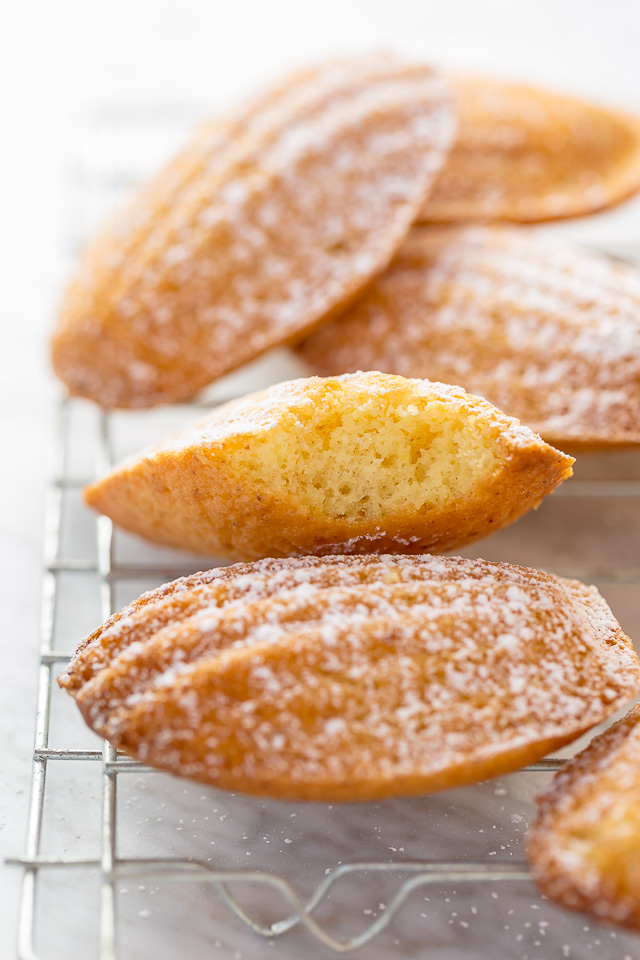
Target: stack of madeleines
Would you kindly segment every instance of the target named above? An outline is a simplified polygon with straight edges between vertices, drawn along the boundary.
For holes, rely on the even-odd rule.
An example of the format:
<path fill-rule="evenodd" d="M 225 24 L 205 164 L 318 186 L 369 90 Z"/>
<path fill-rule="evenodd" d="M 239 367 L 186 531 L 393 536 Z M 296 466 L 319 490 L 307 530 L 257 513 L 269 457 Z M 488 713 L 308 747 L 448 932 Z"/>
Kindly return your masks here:
<path fill-rule="evenodd" d="M 300 72 L 198 130 L 189 144 L 90 245 L 65 296 L 52 346 L 54 368 L 71 392 L 110 407 L 147 407 L 183 399 L 275 346 L 292 344 L 313 375 L 225 404 L 87 488 L 86 501 L 122 527 L 151 540 L 241 562 L 165 584 L 118 612 L 83 642 L 60 679 L 93 729 L 147 763 L 224 788 L 284 799 L 361 801 L 447 788 L 514 770 L 571 741 L 640 694 L 640 661 L 597 589 L 518 566 L 431 555 L 470 543 L 518 519 L 572 474 L 572 458 L 549 444 L 604 449 L 640 443 L 640 275 L 628 267 L 580 250 L 559 246 L 512 225 L 586 214 L 611 206 L 640 189 L 640 120 L 531 87 L 474 77 L 442 75 L 428 66 L 379 55 L 332 62 Z M 529 855 L 536 878 L 549 897 L 608 920 L 640 928 L 640 713 L 635 709 L 560 771 L 529 834 Z"/>

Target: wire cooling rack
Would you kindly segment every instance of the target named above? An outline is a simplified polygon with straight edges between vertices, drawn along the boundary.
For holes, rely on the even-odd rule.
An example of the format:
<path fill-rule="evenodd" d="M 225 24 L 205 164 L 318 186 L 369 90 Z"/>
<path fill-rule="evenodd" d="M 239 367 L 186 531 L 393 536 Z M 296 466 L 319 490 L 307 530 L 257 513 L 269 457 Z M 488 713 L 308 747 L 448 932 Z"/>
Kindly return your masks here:
<path fill-rule="evenodd" d="M 535 793 L 564 760 L 551 757 L 505 779 L 429 797 L 336 808 L 318 804 L 299 807 L 225 795 L 160 774 L 98 742 L 73 712 L 66 721 L 55 718 L 68 700 L 54 681 L 80 638 L 141 591 L 198 569 L 197 559 L 158 548 L 144 548 L 114 530 L 108 518 L 91 515 L 80 506 L 82 486 L 108 470 L 121 453 L 140 446 L 221 399 L 140 413 L 110 413 L 64 398 L 56 406 L 52 471 L 46 494 L 41 644 L 31 790 L 25 852 L 14 861 L 24 867 L 17 948 L 21 960 L 96 956 L 103 960 L 191 956 L 260 957 L 277 942 L 278 957 L 326 956 L 367 946 L 367 957 L 516 957 L 528 960 L 589 956 L 625 960 L 640 956 L 638 940 L 555 909 L 536 893 L 520 845 Z M 562 487 L 539 511 L 466 553 L 536 565 L 600 585 L 629 633 L 640 636 L 640 456 L 632 452 L 581 459 L 576 478 Z M 90 201 L 98 217 L 137 177 L 135 164 L 95 169 L 86 153 L 79 179 L 83 226 L 74 235 L 74 244 L 91 228 Z M 126 140 L 129 122 L 139 131 L 140 116 L 117 113 L 102 115 L 89 130 L 95 141 Z M 127 817 L 139 801 L 130 784 L 152 800 L 133 843 Z M 63 924 L 48 885 L 75 896 L 72 924 Z M 187 811 L 199 829 L 188 844 L 176 844 L 176 831 L 183 831 Z M 170 907 L 154 910 L 150 895 L 170 892 Z M 240 859 L 254 855 L 263 862 L 261 869 L 240 868 Z M 296 836 L 297 856 L 289 857 L 292 827 L 296 817 L 301 825 Z M 142 118 L 166 132 L 168 114 Z M 132 912 L 124 896 L 135 889 L 137 911 Z M 96 771 L 95 788 L 86 787 L 86 770 Z M 79 771 L 60 779 L 59 770 Z M 91 878 L 73 884 L 71 875 Z M 218 856 L 205 855 L 217 843 Z M 103 163 L 102 147 L 93 153 Z"/>

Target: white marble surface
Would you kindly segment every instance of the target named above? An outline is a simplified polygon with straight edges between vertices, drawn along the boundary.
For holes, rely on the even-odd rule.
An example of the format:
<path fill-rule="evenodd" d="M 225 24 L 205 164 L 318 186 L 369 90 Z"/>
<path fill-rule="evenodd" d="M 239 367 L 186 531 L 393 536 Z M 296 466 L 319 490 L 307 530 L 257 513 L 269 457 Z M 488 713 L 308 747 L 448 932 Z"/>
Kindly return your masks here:
<path fill-rule="evenodd" d="M 204 103 L 215 107 L 286 66 L 329 53 L 390 46 L 441 62 L 536 80 L 640 109 L 640 6 L 633 0 L 584 3 L 576 0 L 452 0 L 437 2 L 326 0 L 322 3 L 236 0 L 231 4 L 187 0 L 177 3 L 112 0 L 111 4 L 6 0 L 0 11 L 0 106 L 3 135 L 0 156 L 0 315 L 5 341 L 0 388 L 0 435 L 5 453 L 0 495 L 3 709 L 0 715 L 0 852 L 2 857 L 22 852 L 29 778 L 38 637 L 42 500 L 53 391 L 44 348 L 59 286 L 66 270 L 70 212 L 67 172 L 76 155 L 80 118 L 104 104 Z M 404 856 L 490 853 L 501 846 L 486 841 L 479 811 L 495 809 L 496 823 L 511 823 L 527 805 L 531 791 L 524 778 L 421 801 L 397 801 L 378 808 L 302 809 L 233 799 L 155 775 L 147 780 L 134 776 L 123 800 L 132 852 L 153 852 L 170 842 L 176 853 L 198 855 L 215 844 L 224 862 L 241 864 L 250 850 L 253 866 L 273 866 L 309 880 L 329 863 L 379 853 L 381 832 L 385 848 L 405 846 Z M 612 958 L 640 956 L 639 942 L 543 906 L 530 889 L 508 895 L 497 889 L 452 905 L 441 898 L 406 913 L 380 941 L 358 954 L 367 957 L 526 957 L 544 960 L 559 956 Z M 121 893 L 123 922 L 122 958 L 197 957 L 326 956 L 297 933 L 268 948 L 240 930 L 235 920 L 194 888 L 186 899 L 171 890 Z M 478 552 L 507 559 L 526 558 L 543 566 L 550 550 L 569 563 L 574 550 L 613 561 L 621 548 L 630 563 L 638 551 L 632 523 L 623 506 L 595 518 L 577 515 L 570 521 L 580 540 L 568 544 L 550 510 Z M 92 885 L 80 876 L 66 885 L 59 882 L 43 901 L 52 936 L 42 951 L 44 957 L 87 958 L 94 955 Z M 54 774 L 61 779 L 48 815 L 52 829 L 47 842 L 83 851 L 96 829 L 97 773 L 73 771 L 72 765 Z M 640 203 L 636 201 L 604 216 L 553 228 L 586 241 L 616 247 L 640 242 Z M 18 872 L 0 866 L 0 958 L 14 958 Z M 630 632 L 638 610 L 627 595 L 609 597 Z M 364 888 L 352 890 L 358 912 L 376 908 L 376 895 Z M 59 729 L 72 739 L 75 719 L 68 712 Z M 516 824 L 504 854 L 518 856 Z M 71 644 L 82 614 L 66 627 Z M 203 936 L 213 919 L 217 933 L 212 940 Z"/>

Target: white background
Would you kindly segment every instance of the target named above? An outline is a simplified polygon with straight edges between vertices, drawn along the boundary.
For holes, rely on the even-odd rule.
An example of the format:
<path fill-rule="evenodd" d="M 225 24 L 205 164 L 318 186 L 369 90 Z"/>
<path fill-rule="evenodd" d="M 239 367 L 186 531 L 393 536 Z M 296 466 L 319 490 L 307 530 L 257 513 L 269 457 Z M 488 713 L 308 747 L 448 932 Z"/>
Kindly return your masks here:
<path fill-rule="evenodd" d="M 634 0 L 389 0 L 383 3 L 372 0 L 252 0 L 151 2 L 114 0 L 107 4 L 60 0 L 5 2 L 0 6 L 0 323 L 0 400 L 2 467 L 0 471 L 1 587 L 0 656 L 3 685 L 0 712 L 0 854 L 20 853 L 23 842 L 32 731 L 38 628 L 42 495 L 52 387 L 46 359 L 46 335 L 52 324 L 62 271 L 65 228 L 66 171 L 72 154 L 72 133 L 80 115 L 93 105 L 111 102 L 208 101 L 214 108 L 291 65 L 336 52 L 386 47 L 418 54 L 433 61 L 539 81 L 624 106 L 640 108 L 640 4 Z M 18 873 L 0 870 L 0 959 L 14 956 L 14 923 Z M 638 204 L 619 214 L 621 229 L 640 237 Z"/>

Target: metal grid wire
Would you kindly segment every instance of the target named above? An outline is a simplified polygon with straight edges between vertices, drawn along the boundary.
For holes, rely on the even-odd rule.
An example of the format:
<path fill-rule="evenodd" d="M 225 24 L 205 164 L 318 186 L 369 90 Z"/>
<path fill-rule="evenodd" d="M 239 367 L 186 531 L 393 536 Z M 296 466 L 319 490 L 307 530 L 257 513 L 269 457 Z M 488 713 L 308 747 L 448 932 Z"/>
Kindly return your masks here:
<path fill-rule="evenodd" d="M 217 870 L 206 862 L 162 857 L 152 859 L 122 858 L 117 856 L 117 794 L 118 776 L 146 772 L 150 769 L 120 754 L 106 741 L 101 750 L 51 748 L 49 740 L 51 698 L 54 691 L 56 665 L 67 662 L 71 652 L 56 649 L 56 614 L 60 576 L 66 573 L 99 575 L 101 618 L 106 619 L 116 610 L 115 584 L 153 578 L 161 582 L 186 573 L 179 568 L 117 562 L 114 555 L 112 521 L 102 516 L 96 518 L 96 558 L 61 557 L 60 545 L 65 491 L 76 490 L 86 482 L 69 476 L 66 461 L 71 401 L 64 399 L 56 410 L 55 468 L 47 490 L 42 607 L 42 631 L 32 781 L 25 855 L 17 861 L 25 867 L 19 925 L 19 956 L 25 960 L 37 957 L 34 945 L 38 876 L 46 868 L 94 867 L 101 876 L 100 960 L 116 958 L 116 918 L 114 888 L 118 881 L 208 882 L 237 917 L 264 938 L 275 938 L 301 923 L 311 935 L 336 952 L 347 952 L 365 944 L 384 929 L 414 889 L 428 885 L 530 881 L 530 874 L 525 863 L 416 861 L 408 862 L 357 862 L 337 865 L 322 881 L 311 896 L 304 901 L 284 877 L 260 871 Z M 101 763 L 102 850 L 99 860 L 40 856 L 47 767 L 66 759 Z M 313 914 L 336 881 L 351 873 L 398 873 L 399 868 L 405 875 L 388 907 L 362 933 L 347 939 L 338 939 L 314 920 Z M 263 884 L 278 892 L 289 907 L 286 916 L 267 926 L 251 917 L 228 888 L 231 882 Z M 564 488 L 564 496 L 640 496 L 640 481 L 574 481 Z M 113 466 L 111 414 L 100 413 L 96 475 L 102 475 Z M 640 584 L 639 571 L 625 570 L 608 574 L 609 582 Z M 564 761 L 548 759 L 524 769 L 552 772 Z M 583 579 L 593 579 L 594 571 L 582 570 Z"/>
<path fill-rule="evenodd" d="M 37 960 L 38 883 L 43 871 L 53 868 L 94 868 L 100 878 L 99 960 L 116 960 L 116 885 L 124 880 L 141 882 L 204 883 L 214 889 L 223 903 L 258 936 L 272 940 L 301 925 L 315 939 L 337 953 L 352 951 L 370 941 L 390 923 L 408 897 L 418 888 L 433 885 L 450 888 L 465 884 L 512 883 L 531 882 L 531 875 L 525 862 L 416 860 L 338 863 L 330 869 L 311 895 L 303 898 L 284 877 L 267 871 L 217 869 L 204 860 L 163 857 L 152 858 L 122 857 L 118 855 L 117 793 L 119 776 L 148 773 L 151 769 L 120 754 L 105 740 L 101 749 L 63 749 L 49 745 L 52 696 L 62 696 L 55 683 L 56 669 L 70 658 L 71 651 L 57 649 L 56 613 L 60 594 L 60 578 L 65 574 L 98 576 L 100 592 L 100 619 L 105 620 L 117 609 L 116 586 L 144 580 L 168 581 L 191 571 L 175 567 L 117 561 L 111 521 L 105 517 L 96 517 L 96 552 L 94 557 L 63 556 L 61 548 L 65 495 L 82 487 L 90 478 L 75 478 L 70 472 L 68 460 L 71 415 L 75 401 L 64 398 L 56 405 L 53 472 L 47 486 L 46 499 L 40 652 L 34 750 L 25 855 L 12 861 L 24 867 L 19 922 L 18 947 L 20 960 Z M 48 767 L 69 760 L 101 764 L 101 856 L 88 859 L 41 855 Z M 402 875 L 402 880 L 386 908 L 360 934 L 342 939 L 313 917 L 337 881 L 355 873 Z M 230 889 L 230 885 L 257 884 L 277 892 L 284 906 L 282 917 L 267 925 L 248 912 Z M 557 492 L 563 497 L 640 498 L 640 480 L 574 480 Z M 113 415 L 104 410 L 97 418 L 95 475 L 103 475 L 113 466 Z M 575 569 L 555 572 L 603 583 L 640 586 L 640 569 L 613 570 Z M 524 769 L 539 772 L 555 771 L 565 761 L 548 758 Z M 183 404 L 185 421 L 190 413 L 216 404 Z"/>

